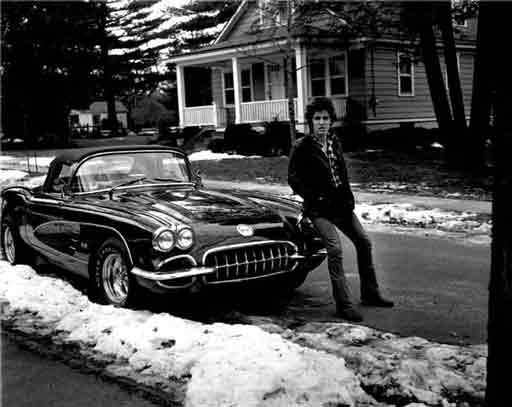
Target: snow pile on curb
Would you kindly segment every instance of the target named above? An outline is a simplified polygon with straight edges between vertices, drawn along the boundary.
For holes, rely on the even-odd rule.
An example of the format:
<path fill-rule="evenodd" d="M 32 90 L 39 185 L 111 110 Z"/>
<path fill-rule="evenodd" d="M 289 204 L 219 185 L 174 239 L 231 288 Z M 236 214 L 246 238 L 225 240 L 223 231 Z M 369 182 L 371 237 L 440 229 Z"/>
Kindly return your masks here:
<path fill-rule="evenodd" d="M 85 357 L 102 359 L 106 370 L 120 377 L 128 377 L 136 382 L 170 392 L 174 390 L 173 383 L 182 383 L 185 388 L 182 402 L 187 406 L 342 406 L 379 406 L 389 405 L 428 406 L 478 405 L 482 402 L 485 382 L 486 346 L 466 347 L 436 344 L 420 338 L 402 338 L 365 327 L 341 323 L 310 323 L 295 331 L 266 323 L 252 325 L 204 324 L 174 317 L 170 315 L 122 309 L 92 303 L 81 293 L 62 280 L 37 274 L 27 266 L 13 266 L 0 261 L 0 295 L 3 320 L 15 329 L 36 336 L 50 336 L 53 343 L 76 344 Z"/>
<path fill-rule="evenodd" d="M 411 204 L 380 204 L 362 203 L 357 205 L 355 211 L 360 218 L 369 223 L 375 223 L 397 225 L 421 228 L 432 228 L 444 231 L 457 232 L 469 232 L 477 234 L 490 234 L 491 230 L 491 221 L 481 220 L 478 214 L 466 212 L 461 213 L 436 209 L 423 209 Z"/>
<path fill-rule="evenodd" d="M 247 156 L 235 154 L 219 153 L 214 153 L 209 150 L 204 150 L 197 152 L 191 153 L 188 157 L 191 162 L 196 161 L 212 160 L 214 161 L 226 159 L 237 159 L 258 158 L 263 158 L 260 156 L 255 155 L 251 156 Z"/>
<path fill-rule="evenodd" d="M 15 321 L 15 328 L 34 334 L 57 335 L 63 342 L 80 343 L 103 355 L 112 355 L 116 362 L 125 361 L 124 369 L 116 368 L 121 373 L 127 369 L 138 372 L 142 379 L 149 376 L 161 383 L 175 379 L 188 379 L 185 406 L 257 406 L 356 405 L 375 405 L 374 400 L 363 391 L 356 377 L 345 365 L 344 360 L 320 351 L 305 348 L 284 339 L 280 335 L 268 333 L 257 327 L 252 326 L 220 324 L 206 325 L 177 318 L 170 315 L 122 309 L 90 303 L 87 298 L 62 280 L 40 276 L 27 266 L 12 266 L 0 261 L 0 296 L 4 302 L 2 319 Z"/>

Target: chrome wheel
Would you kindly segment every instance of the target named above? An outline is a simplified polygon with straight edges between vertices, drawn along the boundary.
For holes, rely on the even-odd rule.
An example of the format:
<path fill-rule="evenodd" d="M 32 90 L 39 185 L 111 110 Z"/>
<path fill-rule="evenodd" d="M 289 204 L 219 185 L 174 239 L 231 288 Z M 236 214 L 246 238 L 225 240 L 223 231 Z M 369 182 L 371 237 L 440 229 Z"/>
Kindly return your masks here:
<path fill-rule="evenodd" d="M 10 225 L 4 225 L 3 240 L 4 251 L 6 259 L 9 263 L 14 264 L 16 260 L 16 251 L 14 237 Z"/>
<path fill-rule="evenodd" d="M 102 279 L 104 291 L 110 303 L 115 304 L 123 305 L 126 301 L 129 294 L 129 283 L 128 270 L 124 260 L 120 253 L 111 253 L 103 260 L 102 271 Z"/>

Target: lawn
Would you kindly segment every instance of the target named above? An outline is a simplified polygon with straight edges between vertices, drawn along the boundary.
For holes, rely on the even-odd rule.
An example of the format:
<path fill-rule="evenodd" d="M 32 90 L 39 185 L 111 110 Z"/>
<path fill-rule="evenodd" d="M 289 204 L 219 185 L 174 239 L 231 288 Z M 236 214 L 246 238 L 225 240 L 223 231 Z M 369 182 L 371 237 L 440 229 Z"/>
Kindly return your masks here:
<path fill-rule="evenodd" d="M 469 176 L 457 171 L 448 169 L 439 153 L 433 152 L 389 152 L 377 150 L 349 153 L 345 155 L 350 178 L 356 189 L 438 196 L 484 200 L 491 200 L 492 180 L 490 176 Z M 287 183 L 287 177 L 288 157 L 271 157 L 236 159 L 227 159 L 216 161 L 201 161 L 193 163 L 194 168 L 199 169 L 203 177 L 209 179 L 241 181 L 251 181 L 263 183 Z"/>

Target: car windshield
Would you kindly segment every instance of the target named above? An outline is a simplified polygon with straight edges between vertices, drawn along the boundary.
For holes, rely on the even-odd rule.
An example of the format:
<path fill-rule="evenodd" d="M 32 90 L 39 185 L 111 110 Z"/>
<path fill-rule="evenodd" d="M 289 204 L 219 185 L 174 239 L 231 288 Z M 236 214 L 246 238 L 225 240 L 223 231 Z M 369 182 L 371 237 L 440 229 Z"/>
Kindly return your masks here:
<path fill-rule="evenodd" d="M 161 182 L 169 181 L 178 182 L 191 182 L 185 157 L 181 154 L 167 151 L 163 152 L 131 152 L 100 155 L 87 160 L 79 167 L 71 185 L 72 192 L 89 192 L 113 188 L 122 184 L 128 185 L 137 183 Z"/>

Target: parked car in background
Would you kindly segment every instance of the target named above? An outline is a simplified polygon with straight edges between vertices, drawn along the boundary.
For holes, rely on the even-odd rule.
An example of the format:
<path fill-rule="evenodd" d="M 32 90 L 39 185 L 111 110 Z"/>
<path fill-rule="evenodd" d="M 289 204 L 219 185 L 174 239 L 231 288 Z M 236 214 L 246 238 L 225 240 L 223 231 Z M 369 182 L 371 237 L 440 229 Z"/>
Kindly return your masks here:
<path fill-rule="evenodd" d="M 73 150 L 58 156 L 50 164 L 44 185 L 34 188 L 11 186 L 2 191 L 1 251 L 5 259 L 13 264 L 43 260 L 89 279 L 91 298 L 97 302 L 119 306 L 129 306 L 136 303 L 143 291 L 170 295 L 179 291 L 196 291 L 220 285 L 250 284 L 260 281 L 292 287 L 299 286 L 310 272 L 325 259 L 325 250 L 310 221 L 302 216 L 300 204 L 278 196 L 256 192 L 215 190 L 203 187 L 199 177 L 195 174 L 185 153 L 176 147 L 153 146 L 122 146 Z"/>

